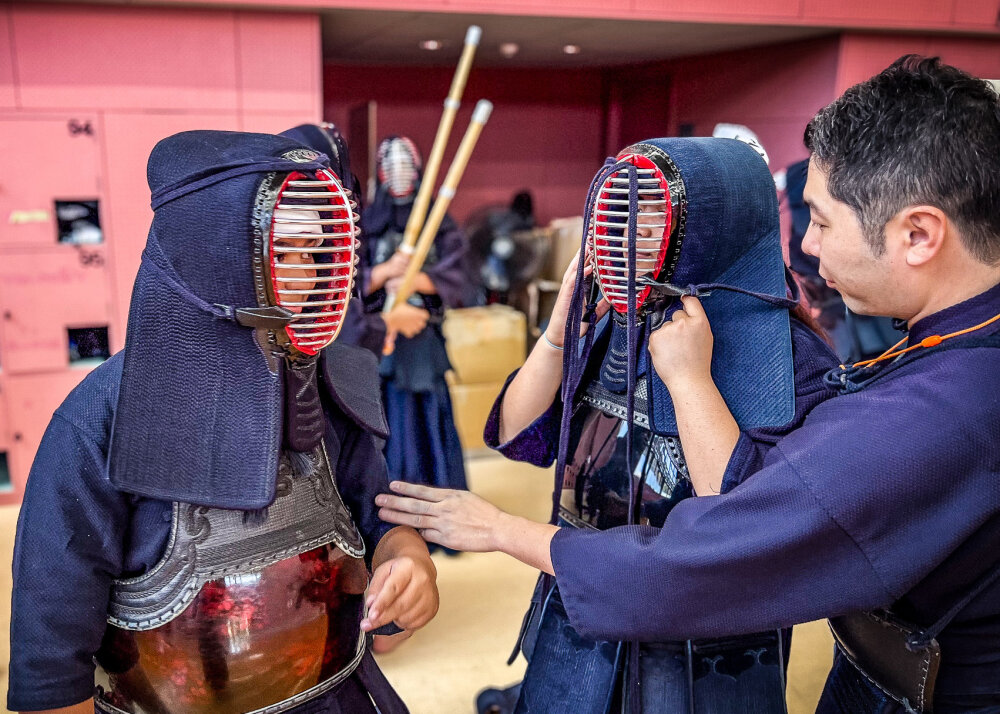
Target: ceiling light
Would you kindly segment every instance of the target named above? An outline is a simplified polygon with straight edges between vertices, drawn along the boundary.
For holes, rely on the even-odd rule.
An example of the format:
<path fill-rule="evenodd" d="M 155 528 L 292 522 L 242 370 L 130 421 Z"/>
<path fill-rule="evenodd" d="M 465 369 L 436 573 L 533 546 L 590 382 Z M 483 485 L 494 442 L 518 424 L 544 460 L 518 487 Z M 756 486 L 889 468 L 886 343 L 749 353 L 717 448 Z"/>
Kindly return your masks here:
<path fill-rule="evenodd" d="M 578 45 L 568 44 L 563 47 L 563 51 L 565 54 L 574 55 L 580 53 L 581 49 Z"/>
<path fill-rule="evenodd" d="M 499 44 L 499 51 L 502 56 L 506 58 L 511 58 L 519 52 L 519 45 L 512 42 L 507 42 Z"/>
<path fill-rule="evenodd" d="M 442 45 L 441 41 L 435 40 L 426 40 L 419 43 L 420 49 L 431 51 L 435 51 L 441 49 Z"/>

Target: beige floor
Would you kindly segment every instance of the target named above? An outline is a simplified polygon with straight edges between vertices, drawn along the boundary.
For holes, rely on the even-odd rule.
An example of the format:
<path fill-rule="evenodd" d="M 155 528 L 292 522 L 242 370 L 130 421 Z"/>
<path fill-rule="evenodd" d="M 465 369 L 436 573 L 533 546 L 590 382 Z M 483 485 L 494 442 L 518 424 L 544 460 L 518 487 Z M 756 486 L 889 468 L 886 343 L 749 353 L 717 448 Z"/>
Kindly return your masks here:
<path fill-rule="evenodd" d="M 496 554 L 464 554 L 458 557 L 434 556 L 439 572 L 441 611 L 437 618 L 398 650 L 379 659 L 385 671 L 415 714 L 471 714 L 474 694 L 487 685 L 505 685 L 518 680 L 524 672 L 523 659 L 509 667 L 505 664 L 535 580 L 536 572 L 507 557 Z M 543 520 L 547 517 L 552 472 L 510 462 L 495 456 L 474 455 L 467 461 L 470 487 L 507 510 Z M 790 664 L 788 696 L 790 714 L 806 714 L 813 711 L 830 661 L 831 640 L 823 622 L 796 627 Z M 6 691 L 8 652 L 10 567 L 0 566 L 0 662 L 2 667 L 2 691 Z M 0 561 L 10 564 L 17 508 L 0 508 Z"/>

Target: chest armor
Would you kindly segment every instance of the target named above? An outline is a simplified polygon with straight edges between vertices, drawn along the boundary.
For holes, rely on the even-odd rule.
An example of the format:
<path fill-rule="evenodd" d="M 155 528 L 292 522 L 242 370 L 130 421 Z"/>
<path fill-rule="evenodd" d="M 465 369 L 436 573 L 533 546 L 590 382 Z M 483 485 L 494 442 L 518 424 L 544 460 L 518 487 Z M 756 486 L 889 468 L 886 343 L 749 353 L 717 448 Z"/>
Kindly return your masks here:
<path fill-rule="evenodd" d="M 98 711 L 131 714 L 279 714 L 333 689 L 354 671 L 365 652 L 366 641 L 359 625 L 365 614 L 364 594 L 368 581 L 363 542 L 338 492 L 323 442 L 308 458 L 312 463 L 311 476 L 294 474 L 287 455 L 280 456 L 276 500 L 262 513 L 217 509 L 175 502 L 170 537 L 163 557 L 147 574 L 114 582 L 104 640 L 96 658 L 97 666 L 95 705 Z"/>
<path fill-rule="evenodd" d="M 569 525 L 581 528 L 605 529 L 628 524 L 629 489 L 641 484 L 640 524 L 662 527 L 668 511 L 680 500 L 693 495 L 679 440 L 673 437 L 655 435 L 650 431 L 646 410 L 646 380 L 640 381 L 636 395 L 632 435 L 632 464 L 626 464 L 627 444 L 625 395 L 611 392 L 596 380 L 587 386 L 575 407 L 571 422 L 569 452 L 560 503 L 560 517 Z"/>

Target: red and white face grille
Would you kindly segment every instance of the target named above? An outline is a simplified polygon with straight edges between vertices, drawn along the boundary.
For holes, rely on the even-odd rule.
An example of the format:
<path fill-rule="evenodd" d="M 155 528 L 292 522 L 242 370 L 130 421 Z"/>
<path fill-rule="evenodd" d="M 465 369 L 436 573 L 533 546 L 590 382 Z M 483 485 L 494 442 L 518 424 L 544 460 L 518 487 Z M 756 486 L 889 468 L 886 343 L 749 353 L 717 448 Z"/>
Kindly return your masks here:
<path fill-rule="evenodd" d="M 383 140 L 378 149 L 376 161 L 379 182 L 386 185 L 391 195 L 396 198 L 406 198 L 414 192 L 419 176 L 419 172 L 421 163 L 419 153 L 414 143 L 406 137 L 396 137 L 389 139 Z"/>
<path fill-rule="evenodd" d="M 271 227 L 269 249 L 270 274 L 276 304 L 295 314 L 285 330 L 292 346 L 304 354 L 315 355 L 335 339 L 340 330 L 353 287 L 356 265 L 357 235 L 360 231 L 352 204 L 339 179 L 331 170 L 318 170 L 314 178 L 299 172 L 290 172 L 278 192 Z"/>
<path fill-rule="evenodd" d="M 622 168 L 609 176 L 598 192 L 592 214 L 593 224 L 590 231 L 590 254 L 595 276 L 603 294 L 616 312 L 625 315 L 628 311 L 628 220 L 631 207 L 628 169 Z M 636 167 L 638 192 L 638 202 L 634 208 L 636 215 L 635 253 L 636 257 L 636 280 L 645 277 L 656 279 L 662 269 L 669 245 L 672 216 L 671 196 L 667 181 L 662 172 L 649 158 L 640 154 L 626 154 L 617 156 L 619 162 L 626 162 Z M 636 283 L 636 310 L 640 309 L 649 295 L 652 288 Z"/>

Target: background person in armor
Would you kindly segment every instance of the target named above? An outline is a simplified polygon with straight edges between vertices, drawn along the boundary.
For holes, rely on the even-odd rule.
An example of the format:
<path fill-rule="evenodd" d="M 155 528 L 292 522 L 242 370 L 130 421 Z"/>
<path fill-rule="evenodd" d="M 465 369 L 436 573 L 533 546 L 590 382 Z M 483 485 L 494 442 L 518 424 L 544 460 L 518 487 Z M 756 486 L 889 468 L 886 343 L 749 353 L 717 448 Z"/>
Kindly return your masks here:
<path fill-rule="evenodd" d="M 357 218 L 349 197 L 324 157 L 286 138 L 237 132 L 195 131 L 167 137 L 154 148 L 147 167 L 154 217 L 133 292 L 125 348 L 92 371 L 56 411 L 40 446 L 27 485 L 15 543 L 8 708 L 17 711 L 240 714 L 249 711 L 350 713 L 407 711 L 368 653 L 369 633 L 393 621 L 405 628 L 422 627 L 437 610 L 436 572 L 423 542 L 414 531 L 380 522 L 372 498 L 386 489 L 386 468 L 376 440 L 386 436 L 374 356 L 360 348 L 335 342 L 354 283 Z"/>
<path fill-rule="evenodd" d="M 426 327 L 429 317 L 429 311 L 408 303 L 399 306 L 389 313 L 365 311 L 363 300 L 352 300 L 349 304 L 338 340 L 343 343 L 359 345 L 381 357 L 387 331 L 394 331 L 408 338 L 416 336 Z M 348 143 L 334 123 L 325 122 L 321 124 L 304 124 L 285 131 L 280 134 L 328 156 L 332 169 L 348 183 L 350 197 L 358 206 L 359 213 L 364 214 L 360 182 L 351 170 Z"/>
<path fill-rule="evenodd" d="M 651 640 L 714 636 L 784 626 L 829 616 L 838 648 L 818 709 L 819 714 L 983 713 L 1000 711 L 1000 454 L 996 398 L 1000 388 L 1000 100 L 989 83 L 932 59 L 909 55 L 849 90 L 811 119 L 804 136 L 812 158 L 804 194 L 812 219 L 802 250 L 819 259 L 819 273 L 859 314 L 891 316 L 907 324 L 907 337 L 880 359 L 833 368 L 824 379 L 838 394 L 814 407 L 807 417 L 765 454 L 753 473 L 725 493 L 677 503 L 659 529 L 636 525 L 597 531 L 537 524 L 503 514 L 465 493 L 423 503 L 423 520 L 413 520 L 433 539 L 450 523 L 470 538 L 460 545 L 505 551 L 555 576 L 572 628 L 584 637 Z M 740 436 L 725 476 L 744 467 L 748 442 Z M 551 418 L 544 415 L 526 431 L 552 434 Z M 690 348 L 707 337 L 707 325 L 688 332 Z M 708 313 L 718 355 L 721 331 Z M 709 311 L 714 294 L 701 302 Z M 692 354 L 692 367 L 705 357 Z"/>
<path fill-rule="evenodd" d="M 588 206 L 594 209 L 596 242 L 587 241 L 585 264 L 568 267 L 548 330 L 496 401 L 486 431 L 487 442 L 510 458 L 548 467 L 559 454 L 562 413 L 560 386 L 574 394 L 565 445 L 565 477 L 558 482 L 560 526 L 566 530 L 591 533 L 636 523 L 652 534 L 671 520 L 669 514 L 696 493 L 730 492 L 757 467 L 779 438 L 831 394 L 821 376 L 837 362 L 830 349 L 813 330 L 806 311 L 787 299 L 775 191 L 765 163 L 750 146 L 731 139 L 667 139 L 645 142 L 626 149 L 597 176 Z M 559 570 L 552 590 L 540 583 L 529 629 L 536 642 L 522 647 L 529 661 L 516 712 L 680 712 L 784 711 L 784 663 L 788 641 L 775 628 L 740 637 L 723 629 L 689 642 L 644 631 L 638 623 L 626 639 L 578 629 L 560 593 L 565 570 Z M 383 519 L 417 524 L 426 538 L 465 550 L 505 549 L 495 509 L 475 496 L 393 484 L 395 491 L 427 500 L 379 496 Z M 684 392 L 666 372 L 667 348 L 703 317 L 697 298 L 685 296 L 683 310 L 670 290 L 674 282 L 700 284 L 720 347 L 727 357 L 712 369 L 739 418 L 738 425 L 708 370 L 683 373 Z M 642 566 L 616 580 L 601 578 L 598 562 L 568 564 L 576 577 L 592 577 L 608 596 L 602 604 L 570 603 L 606 620 L 609 635 L 625 602 L 652 597 L 670 603 L 671 590 L 656 588 Z M 580 359 L 586 362 L 578 387 L 567 386 L 562 376 L 579 368 L 574 354 L 563 349 L 581 316 L 570 308 L 587 294 L 593 311 Z M 741 364 L 768 365 L 756 375 L 730 375 Z M 679 544 L 660 539 L 656 546 L 680 551 L 679 557 L 699 557 Z M 653 279 L 666 287 L 668 295 L 643 290 Z M 552 535 L 543 529 L 531 545 L 540 548 Z M 635 200 L 630 197 L 629 171 L 637 173 Z M 756 397 L 762 380 L 770 383 L 770 396 Z M 628 310 L 628 290 L 635 292 L 638 310 Z M 670 387 L 677 414 L 670 409 L 663 383 Z M 741 456 L 726 468 L 737 440 Z M 629 317 L 638 331 L 629 347 Z M 739 211 L 717 211 L 718 205 L 739 205 Z M 628 409 L 634 409 L 633 426 L 628 428 Z M 766 300 L 726 288 L 755 292 Z M 684 360 L 668 371 L 680 373 Z M 634 236 L 626 226 L 635 217 Z M 631 246 L 634 270 L 627 266 Z M 649 551 L 650 567 L 658 555 Z"/>
<path fill-rule="evenodd" d="M 380 367 L 390 435 L 385 450 L 389 471 L 393 478 L 451 488 L 466 489 L 466 479 L 461 447 L 454 423 L 450 397 L 444 375 L 450 368 L 441 326 L 445 308 L 459 306 L 468 281 L 464 270 L 466 246 L 464 237 L 452 219 L 446 215 L 416 282 L 410 305 L 427 312 L 431 318 L 427 328 L 411 337 L 397 337 L 394 353 L 383 358 Z M 363 239 L 362 286 L 368 310 L 381 310 L 387 293 L 396 290 L 410 258 L 398 249 L 419 186 L 421 162 L 416 146 L 407 137 L 389 137 L 380 143 L 377 154 L 377 191 L 374 199 L 363 215 Z"/>

